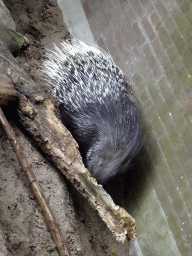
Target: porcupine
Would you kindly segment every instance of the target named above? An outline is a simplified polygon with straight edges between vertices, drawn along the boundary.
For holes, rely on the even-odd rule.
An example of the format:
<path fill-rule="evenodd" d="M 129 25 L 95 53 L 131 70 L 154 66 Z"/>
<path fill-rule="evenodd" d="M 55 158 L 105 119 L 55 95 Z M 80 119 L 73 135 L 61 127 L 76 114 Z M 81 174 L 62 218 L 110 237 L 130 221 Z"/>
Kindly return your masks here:
<path fill-rule="evenodd" d="M 86 44 L 77 40 L 75 45 L 71 45 L 68 41 L 61 43 L 61 47 L 54 46 L 54 51 L 47 52 L 47 59 L 44 63 L 44 72 L 49 89 L 60 101 L 60 107 L 61 121 L 69 130 L 77 142 L 85 165 L 98 182 L 103 185 L 107 183 L 119 173 L 122 172 L 128 168 L 132 159 L 136 156 L 140 149 L 143 141 L 143 136 L 140 111 L 137 103 L 133 96 L 130 88 L 123 73 L 114 63 L 110 55 L 109 55 L 101 49 L 95 46 Z"/>

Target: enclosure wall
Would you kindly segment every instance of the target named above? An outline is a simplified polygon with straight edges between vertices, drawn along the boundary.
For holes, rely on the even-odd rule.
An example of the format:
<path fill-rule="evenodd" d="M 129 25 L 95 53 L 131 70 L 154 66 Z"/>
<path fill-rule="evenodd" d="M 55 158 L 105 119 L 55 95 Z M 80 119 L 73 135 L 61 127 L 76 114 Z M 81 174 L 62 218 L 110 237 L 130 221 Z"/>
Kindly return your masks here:
<path fill-rule="evenodd" d="M 192 2 L 188 0 L 128 0 L 105 0 L 101 1 L 89 0 L 82 0 L 83 7 L 95 39 L 100 46 L 111 54 L 115 62 L 124 72 L 127 76 L 135 94 L 141 105 L 145 127 L 147 149 L 141 160 L 141 171 L 137 171 L 137 182 L 134 181 L 127 198 L 127 210 L 136 218 L 138 239 L 143 255 L 178 255 L 187 256 L 191 255 L 192 239 L 191 235 L 192 225 L 191 217 L 192 211 L 192 133 L 192 62 Z"/>

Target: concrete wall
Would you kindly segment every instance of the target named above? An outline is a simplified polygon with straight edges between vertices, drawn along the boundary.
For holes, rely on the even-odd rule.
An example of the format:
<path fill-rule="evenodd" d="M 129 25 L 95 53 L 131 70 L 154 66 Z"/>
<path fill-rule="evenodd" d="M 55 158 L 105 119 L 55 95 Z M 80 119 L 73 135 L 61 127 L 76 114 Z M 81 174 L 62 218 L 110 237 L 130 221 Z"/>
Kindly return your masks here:
<path fill-rule="evenodd" d="M 135 247 L 139 248 L 132 255 L 163 256 L 188 256 L 192 255 L 192 187 L 192 101 L 192 4 L 191 0 L 82 0 L 84 11 L 95 39 L 100 47 L 111 53 L 115 62 L 125 73 L 141 106 L 145 125 L 146 143 L 144 150 L 134 167 L 134 171 L 127 179 L 127 188 L 126 193 L 127 203 L 126 207 L 136 220 L 138 237 Z"/>
<path fill-rule="evenodd" d="M 82 5 L 80 0 L 57 0 L 59 6 L 62 11 L 64 21 L 67 26 L 68 30 L 73 37 L 83 41 L 86 42 L 90 43 L 97 44 L 92 33 L 91 29 Z"/>

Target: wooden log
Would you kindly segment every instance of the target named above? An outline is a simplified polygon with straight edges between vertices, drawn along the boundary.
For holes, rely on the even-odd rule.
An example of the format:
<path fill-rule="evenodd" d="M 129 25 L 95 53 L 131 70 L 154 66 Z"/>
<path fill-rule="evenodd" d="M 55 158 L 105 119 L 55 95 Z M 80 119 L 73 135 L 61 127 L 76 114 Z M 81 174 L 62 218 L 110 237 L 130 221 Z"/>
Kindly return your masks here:
<path fill-rule="evenodd" d="M 3 105 L 7 105 L 9 101 L 15 101 L 18 95 L 17 89 L 16 91 L 14 87 L 14 86 L 11 80 L 7 75 L 1 74 L 0 75 L 0 106 Z"/>
<path fill-rule="evenodd" d="M 17 52 L 19 52 L 22 47 L 26 47 L 28 44 L 28 43 L 27 39 L 15 31 L 7 27 L 2 24 L 0 24 L 0 37 L 1 39 L 6 45 L 10 50 L 12 53 Z"/>
<path fill-rule="evenodd" d="M 4 3 L 3 0 L 0 0 L 0 24 L 2 24 L 7 27 L 15 31 L 16 27 L 16 25 L 8 9 Z"/>
<path fill-rule="evenodd" d="M 63 173 L 66 177 L 81 194 L 92 206 L 93 208 L 97 210 L 100 216 L 114 235 L 118 241 L 123 242 L 127 240 L 134 240 L 136 235 L 135 228 L 135 220 L 122 208 L 114 204 L 112 199 L 103 188 L 101 185 L 99 185 L 84 166 L 80 154 L 78 150 L 78 146 L 69 132 L 62 124 L 60 120 L 56 117 L 53 105 L 49 99 L 44 99 L 39 96 L 36 96 L 36 107 L 30 103 L 32 102 L 24 96 L 20 96 L 19 113 L 20 121 L 25 127 L 25 128 L 31 135 L 43 152 L 47 155 L 50 160 L 58 169 L 62 173 Z"/>

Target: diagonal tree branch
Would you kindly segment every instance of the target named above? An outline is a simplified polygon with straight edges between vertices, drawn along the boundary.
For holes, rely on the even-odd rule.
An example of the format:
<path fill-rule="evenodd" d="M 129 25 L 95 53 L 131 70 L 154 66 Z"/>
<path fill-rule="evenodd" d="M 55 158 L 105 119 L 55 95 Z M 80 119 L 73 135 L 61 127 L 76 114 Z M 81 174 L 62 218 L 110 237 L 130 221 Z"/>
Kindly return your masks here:
<path fill-rule="evenodd" d="M 16 137 L 14 132 L 8 122 L 1 108 L 0 109 L 0 122 L 2 125 L 7 135 L 15 153 L 22 170 L 27 179 L 34 194 L 37 200 L 41 207 L 43 213 L 45 217 L 47 224 L 51 231 L 52 236 L 54 241 L 57 246 L 59 253 L 62 256 L 69 256 L 71 255 L 61 231 L 57 223 L 52 210 L 43 194 L 43 192 L 37 180 L 36 179 L 35 175 L 30 167 L 21 147 Z"/>

